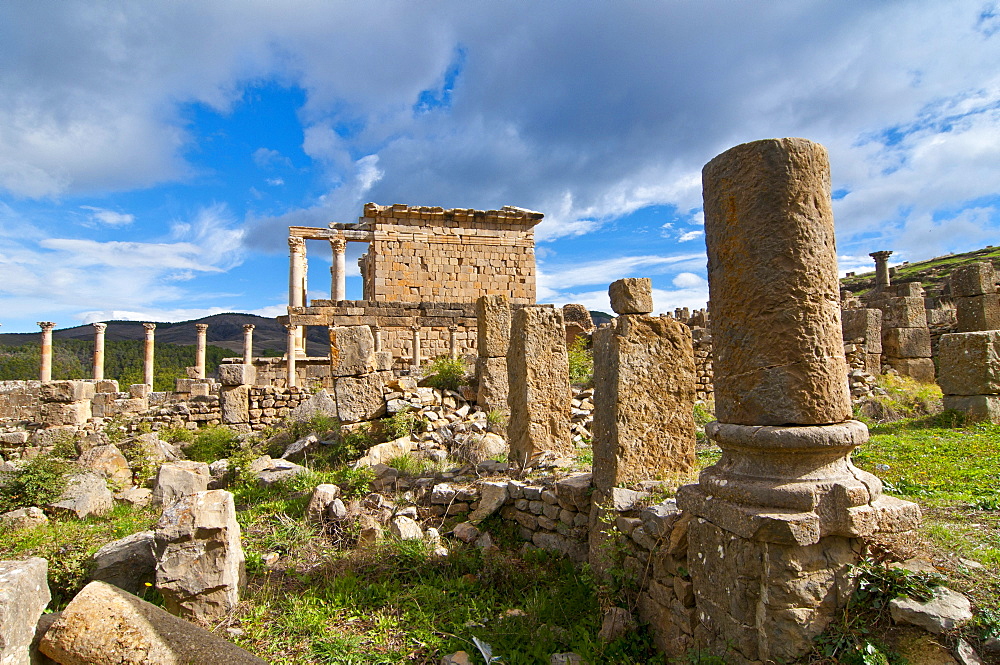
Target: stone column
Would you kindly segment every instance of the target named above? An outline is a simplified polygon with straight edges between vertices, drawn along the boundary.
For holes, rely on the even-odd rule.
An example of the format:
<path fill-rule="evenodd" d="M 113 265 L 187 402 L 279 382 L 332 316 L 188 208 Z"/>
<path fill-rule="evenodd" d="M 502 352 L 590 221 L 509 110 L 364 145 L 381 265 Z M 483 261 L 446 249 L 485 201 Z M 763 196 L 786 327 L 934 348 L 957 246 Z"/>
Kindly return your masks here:
<path fill-rule="evenodd" d="M 887 289 L 890 285 L 890 275 L 888 263 L 889 256 L 893 253 L 892 251 L 885 250 L 873 252 L 868 255 L 874 259 L 876 266 L 876 283 L 875 290 L 880 291 Z"/>
<path fill-rule="evenodd" d="M 40 362 L 40 381 L 45 382 L 51 381 L 52 359 L 52 332 L 56 324 L 53 322 L 38 322 L 37 324 L 41 329 L 41 344 L 40 349 L 41 353 Z"/>
<path fill-rule="evenodd" d="M 418 367 L 422 364 L 421 351 L 421 340 L 420 331 L 421 329 L 419 325 L 412 325 L 410 328 L 412 332 L 412 363 L 413 367 Z"/>
<path fill-rule="evenodd" d="M 289 236 L 288 241 L 290 252 L 289 275 L 289 308 L 301 308 L 306 306 L 306 279 L 307 267 L 305 242 L 301 237 Z M 296 336 L 296 353 L 305 355 L 305 340 L 301 329 L 297 329 Z"/>
<path fill-rule="evenodd" d="M 449 357 L 453 360 L 458 359 L 457 330 L 457 325 L 451 325 L 449 328 Z"/>
<path fill-rule="evenodd" d="M 206 379 L 206 356 L 207 334 L 208 324 L 195 324 L 197 336 L 196 361 L 195 365 L 198 379 Z"/>
<path fill-rule="evenodd" d="M 142 323 L 145 330 L 144 357 L 144 383 L 152 390 L 154 375 L 154 332 L 156 327 L 156 323 Z"/>
<path fill-rule="evenodd" d="M 105 332 L 107 327 L 107 323 L 94 323 L 95 336 L 93 358 L 93 378 L 98 381 L 104 379 L 105 345 Z"/>
<path fill-rule="evenodd" d="M 287 387 L 292 387 L 296 386 L 296 358 L 297 346 L 298 326 L 289 324 L 285 326 L 287 331 L 286 372 L 286 381 Z"/>
<path fill-rule="evenodd" d="M 243 343 L 243 364 L 250 365 L 252 364 L 253 356 L 253 332 L 255 328 L 255 324 L 244 324 L 243 327 L 244 332 Z"/>
<path fill-rule="evenodd" d="M 539 306 L 528 306 L 516 311 L 512 318 L 508 359 L 508 404 L 510 411 L 508 434 L 510 448 L 509 459 L 522 467 L 530 466 L 536 457 L 543 452 L 551 452 L 558 456 L 568 455 L 573 452 L 570 428 L 570 411 L 571 393 L 564 324 L 561 310 Z"/>
<path fill-rule="evenodd" d="M 977 262 L 954 270 L 950 278 L 951 293 L 955 301 L 958 332 L 976 332 L 1000 329 L 1000 296 L 997 292 L 997 275 L 991 262 Z"/>
<path fill-rule="evenodd" d="M 721 461 L 701 472 L 698 485 L 686 485 L 678 491 L 678 506 L 695 516 L 688 529 L 688 562 L 699 621 L 693 632 L 694 647 L 737 663 L 793 660 L 811 648 L 811 640 L 837 615 L 851 594 L 850 568 L 860 558 L 861 538 L 879 532 L 911 529 L 920 521 L 917 505 L 881 495 L 881 481 L 851 464 L 850 452 L 869 438 L 865 425 L 851 418 L 842 336 L 829 167 L 825 148 L 804 139 L 771 139 L 740 145 L 711 160 L 703 170 L 705 223 L 712 316 L 717 421 L 706 426 L 706 434 L 722 448 Z"/>
<path fill-rule="evenodd" d="M 375 352 L 381 352 L 383 343 L 382 338 L 382 330 L 380 326 L 376 325 L 371 325 L 370 327 L 372 331 L 374 342 L 374 348 Z"/>
<path fill-rule="evenodd" d="M 493 412 L 500 417 L 501 422 L 491 427 L 500 434 L 505 431 L 510 412 L 508 402 L 509 384 L 507 355 L 510 347 L 511 321 L 511 310 L 508 298 L 501 294 L 479 296 L 476 305 L 477 329 L 477 353 L 476 374 L 478 387 L 477 396 L 477 403 L 486 413 Z"/>
<path fill-rule="evenodd" d="M 346 298 L 346 264 L 345 260 L 346 242 L 343 238 L 331 238 L 330 242 L 333 258 L 331 269 L 331 300 L 335 302 L 345 300 Z"/>

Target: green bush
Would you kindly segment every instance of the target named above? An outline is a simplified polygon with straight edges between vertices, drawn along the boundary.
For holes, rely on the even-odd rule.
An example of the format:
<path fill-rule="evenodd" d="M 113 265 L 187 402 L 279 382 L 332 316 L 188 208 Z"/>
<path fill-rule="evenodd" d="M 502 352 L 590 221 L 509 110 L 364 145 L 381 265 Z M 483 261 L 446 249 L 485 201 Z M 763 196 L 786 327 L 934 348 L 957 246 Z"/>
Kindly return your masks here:
<path fill-rule="evenodd" d="M 411 409 L 406 409 L 398 412 L 387 418 L 382 419 L 379 423 L 383 436 L 388 440 L 394 440 L 406 436 L 412 435 L 416 428 L 418 419 L 415 413 Z"/>
<path fill-rule="evenodd" d="M 209 463 L 220 459 L 227 458 L 232 453 L 236 451 L 239 443 L 237 434 L 228 428 L 221 426 L 209 427 L 198 430 L 193 441 L 184 447 L 185 454 L 191 460 Z"/>
<path fill-rule="evenodd" d="M 0 490 L 0 513 L 25 507 L 43 506 L 58 499 L 67 484 L 69 472 L 74 468 L 70 462 L 51 455 L 42 454 L 30 460 L 8 477 L 8 481 Z"/>
<path fill-rule="evenodd" d="M 568 349 L 569 368 L 570 382 L 574 385 L 583 386 L 587 386 L 591 384 L 593 380 L 593 351 L 587 348 L 587 339 L 578 335 Z"/>
<path fill-rule="evenodd" d="M 169 428 L 159 432 L 159 438 L 164 441 L 176 444 L 185 444 L 193 442 L 197 433 L 193 430 L 185 428 Z"/>
<path fill-rule="evenodd" d="M 466 362 L 461 358 L 451 358 L 447 356 L 440 356 L 431 361 L 424 369 L 425 379 L 426 384 L 432 387 L 444 390 L 457 390 L 460 386 L 468 383 Z"/>

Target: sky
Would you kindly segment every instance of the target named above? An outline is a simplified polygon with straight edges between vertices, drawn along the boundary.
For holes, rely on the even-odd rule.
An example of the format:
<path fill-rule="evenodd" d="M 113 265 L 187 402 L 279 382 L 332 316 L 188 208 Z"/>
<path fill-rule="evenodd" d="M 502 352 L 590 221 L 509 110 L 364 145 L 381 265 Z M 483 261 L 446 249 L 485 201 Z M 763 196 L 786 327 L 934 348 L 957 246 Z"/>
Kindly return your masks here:
<path fill-rule="evenodd" d="M 652 277 L 656 312 L 705 306 L 707 289 L 700 174 L 705 162 L 734 145 L 763 138 L 798 136 L 821 142 L 830 153 L 840 272 L 872 270 L 871 250 L 893 249 L 892 265 L 1000 243 L 1000 4 L 993 0 L 906 1 L 776 0 L 770 2 L 553 0 L 307 2 L 291 0 L 85 2 L 70 0 L 11 0 L 0 4 L 0 322 L 3 332 L 34 332 L 47 319 L 61 328 L 109 319 L 179 321 L 232 310 L 276 317 L 287 305 L 287 226 L 357 221 L 365 202 L 487 209 L 513 205 L 546 213 L 537 230 L 538 302 L 576 302 L 608 312 L 607 285 L 622 277 Z M 309 243 L 309 298 L 329 298 L 330 247 Z M 362 297 L 356 261 L 363 246 L 349 243 L 347 297 Z"/>

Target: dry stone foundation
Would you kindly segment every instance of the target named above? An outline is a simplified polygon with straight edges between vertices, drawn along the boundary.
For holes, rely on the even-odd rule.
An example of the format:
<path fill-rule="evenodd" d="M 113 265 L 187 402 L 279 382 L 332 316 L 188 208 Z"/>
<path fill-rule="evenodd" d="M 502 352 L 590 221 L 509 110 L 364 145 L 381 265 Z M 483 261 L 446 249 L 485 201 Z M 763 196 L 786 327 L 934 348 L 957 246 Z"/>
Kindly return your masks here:
<path fill-rule="evenodd" d="M 701 472 L 698 484 L 685 486 L 678 491 L 677 505 L 690 515 L 687 561 L 698 622 L 691 637 L 694 646 L 736 664 L 790 660 L 804 653 L 849 595 L 848 568 L 860 558 L 860 538 L 877 532 L 912 528 L 919 520 L 918 506 L 881 495 L 881 481 L 851 465 L 850 452 L 868 439 L 864 424 L 850 420 L 850 399 L 846 386 L 828 162 L 824 147 L 803 139 L 773 139 L 738 146 L 713 159 L 703 170 L 706 228 L 715 349 L 716 421 L 705 430 L 724 452 L 719 462 Z M 672 611 L 650 595 L 645 602 L 660 620 Z"/>

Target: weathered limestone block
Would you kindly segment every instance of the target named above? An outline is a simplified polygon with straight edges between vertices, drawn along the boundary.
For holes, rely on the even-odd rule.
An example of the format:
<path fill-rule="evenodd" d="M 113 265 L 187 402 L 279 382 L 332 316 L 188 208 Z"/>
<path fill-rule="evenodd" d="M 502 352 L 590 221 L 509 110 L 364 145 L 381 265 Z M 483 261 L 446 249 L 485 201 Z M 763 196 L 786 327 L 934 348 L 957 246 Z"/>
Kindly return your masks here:
<path fill-rule="evenodd" d="M 156 560 L 153 552 L 154 532 L 150 530 L 136 533 L 103 546 L 92 556 L 93 571 L 89 579 L 105 582 L 133 594 L 139 594 L 144 590 L 146 583 L 152 584 L 155 579 Z"/>
<path fill-rule="evenodd" d="M 33 506 L 32 507 L 22 508 L 6 512 L 0 515 L 0 527 L 9 531 L 31 528 L 45 524 L 49 522 L 48 518 L 40 508 Z"/>
<path fill-rule="evenodd" d="M 689 526 L 688 564 L 698 609 L 699 621 L 695 629 L 696 642 L 728 663 L 762 662 L 784 662 L 793 660 L 810 648 L 812 639 L 823 631 L 852 593 L 851 566 L 857 562 L 861 549 L 860 540 L 830 535 L 812 546 L 779 545 L 737 538 L 708 521 L 695 519 Z"/>
<path fill-rule="evenodd" d="M 886 357 L 886 363 L 900 374 L 924 383 L 935 383 L 935 370 L 932 358 L 900 358 Z"/>
<path fill-rule="evenodd" d="M 865 352 L 869 354 L 882 354 L 882 312 L 878 309 L 846 309 L 841 311 L 843 335 L 843 340 L 854 340 L 860 338 L 865 340 Z"/>
<path fill-rule="evenodd" d="M 478 378 L 477 404 L 487 412 L 497 410 L 506 416 L 509 412 L 507 400 L 509 391 L 508 364 L 506 357 L 487 358 L 479 357 L 476 364 L 476 374 Z"/>
<path fill-rule="evenodd" d="M 246 579 L 244 553 L 232 494 L 224 490 L 211 490 L 185 496 L 166 507 L 156 526 L 154 551 L 157 559 L 156 586 L 163 596 L 165 608 L 171 613 L 206 621 L 222 619 L 235 608 Z"/>
<path fill-rule="evenodd" d="M 942 335 L 939 345 L 939 356 L 940 374 L 937 382 L 945 395 L 977 395 L 1000 394 L 1000 331 L 985 331 L 983 332 L 955 333 Z"/>
<path fill-rule="evenodd" d="M 690 332 L 686 325 L 672 319 L 634 315 L 621 315 L 614 325 L 597 330 L 594 337 L 595 406 L 593 432 L 593 482 L 598 488 L 606 489 L 664 477 L 668 474 L 690 470 L 695 460 L 695 426 L 692 415 L 695 396 L 695 366 Z"/>
<path fill-rule="evenodd" d="M 523 466 L 528 465 L 537 454 L 548 451 L 559 455 L 570 454 L 573 450 L 570 433 L 570 400 L 569 369 L 561 311 L 539 306 L 529 306 L 519 310 L 513 315 L 508 370 L 510 419 L 508 429 L 511 461 Z"/>
<path fill-rule="evenodd" d="M 95 446 L 85 451 L 79 457 L 77 462 L 82 468 L 90 470 L 107 479 L 120 488 L 130 487 L 132 483 L 132 473 L 128 461 L 116 446 L 112 444 Z"/>
<path fill-rule="evenodd" d="M 956 299 L 956 314 L 959 332 L 970 332 L 1000 329 L 1000 294 L 987 294 L 978 296 Z"/>
<path fill-rule="evenodd" d="M 370 326 L 360 326 L 333 326 L 329 328 L 330 352 L 330 363 L 331 375 L 338 377 L 367 374 L 376 370 L 375 347 L 374 338 Z"/>
<path fill-rule="evenodd" d="M 803 139 L 772 139 L 736 146 L 710 161 L 703 170 L 704 202 L 714 349 L 716 413 L 721 422 L 748 424 L 818 424 L 839 422 L 851 417 L 851 402 L 844 374 L 845 363 L 840 316 L 839 291 L 828 160 L 824 147 Z"/>
<path fill-rule="evenodd" d="M 651 278 L 625 278 L 613 282 L 609 288 L 609 294 L 613 311 L 620 315 L 629 314 L 650 314 L 653 310 Z"/>
<path fill-rule="evenodd" d="M 159 468 L 154 483 L 152 497 L 152 505 L 160 505 L 169 506 L 184 496 L 205 491 L 211 479 L 211 473 L 207 463 L 181 460 L 162 464 Z"/>
<path fill-rule="evenodd" d="M 582 330 L 586 332 L 592 331 L 595 327 L 589 311 L 585 306 L 581 304 L 570 303 L 563 306 L 563 310 L 564 320 L 567 326 L 571 323 L 579 325 Z"/>
<path fill-rule="evenodd" d="M 881 353 L 865 353 L 865 364 L 864 371 L 874 376 L 877 376 L 881 374 Z"/>
<path fill-rule="evenodd" d="M 81 425 L 87 422 L 93 415 L 91 400 L 69 402 L 48 402 L 42 404 L 41 413 L 41 421 L 47 426 Z"/>
<path fill-rule="evenodd" d="M 47 581 L 47 560 L 35 557 L 30 559 L 0 561 L 0 663 L 7 665 L 28 665 L 33 662 L 30 651 L 38 620 L 51 599 Z"/>
<path fill-rule="evenodd" d="M 237 364 L 220 364 L 218 368 L 219 380 L 223 386 L 253 385 L 256 380 L 256 368 L 251 364 Z"/>
<path fill-rule="evenodd" d="M 91 665 L 95 663 L 115 663 L 121 665 L 180 665 L 186 663 L 197 663 L 207 665 L 264 665 L 264 661 L 198 626 L 175 616 L 129 593 L 103 582 L 95 581 L 87 585 L 70 603 L 46 632 L 40 643 L 40 651 L 64 665 Z"/>
<path fill-rule="evenodd" d="M 975 395 L 971 396 L 949 395 L 943 395 L 943 408 L 964 412 L 970 421 L 980 421 L 994 423 L 1000 423 L 1000 395 Z"/>
<path fill-rule="evenodd" d="M 110 511 L 114 504 L 114 498 L 104 477 L 89 471 L 83 471 L 73 475 L 58 500 L 47 507 L 54 511 L 71 513 L 82 519 L 90 515 L 99 515 Z"/>
<path fill-rule="evenodd" d="M 889 298 L 884 309 L 882 323 L 883 331 L 893 328 L 919 328 L 927 326 L 925 303 L 923 297 L 909 296 Z"/>
<path fill-rule="evenodd" d="M 92 399 L 95 393 L 95 385 L 90 382 L 70 380 L 61 380 L 42 383 L 41 388 L 40 399 L 44 402 L 62 402 L 66 403 Z"/>
<path fill-rule="evenodd" d="M 287 419 L 292 422 L 306 422 L 318 415 L 333 417 L 337 417 L 337 405 L 334 399 L 328 393 L 325 389 L 321 389 L 316 393 L 290 411 Z"/>
<path fill-rule="evenodd" d="M 883 352 L 887 357 L 904 358 L 930 358 L 932 354 L 931 349 L 931 341 L 929 329 L 925 327 L 919 328 L 889 328 L 884 331 L 882 342 Z"/>
<path fill-rule="evenodd" d="M 383 379 L 380 373 L 372 373 L 362 376 L 337 378 L 334 389 L 337 408 L 337 417 L 344 423 L 351 423 L 374 419 L 384 415 L 386 407 L 383 395 Z"/>
<path fill-rule="evenodd" d="M 977 262 L 972 264 L 959 267 L 953 270 L 950 276 L 951 295 L 956 298 L 977 296 L 985 294 L 992 294 L 997 292 L 997 275 L 991 262 Z"/>
<path fill-rule="evenodd" d="M 249 405 L 249 385 L 229 385 L 223 384 L 220 396 L 221 419 L 223 424 L 238 424 L 250 422 Z"/>
<path fill-rule="evenodd" d="M 493 358 L 506 357 L 509 349 L 511 324 L 512 317 L 509 300 L 504 294 L 480 296 L 476 302 L 477 334 L 477 348 L 479 356 Z"/>
<path fill-rule="evenodd" d="M 119 393 L 119 385 L 117 380 L 111 379 L 102 379 L 94 383 L 96 393 Z"/>
<path fill-rule="evenodd" d="M 336 485 L 323 483 L 316 486 L 306 508 L 305 515 L 308 522 L 312 524 L 321 525 L 325 522 L 328 508 L 333 502 L 339 498 L 341 494 L 340 487 Z"/>

